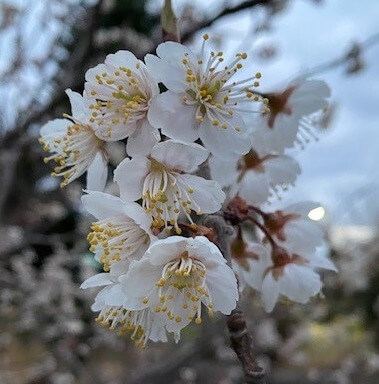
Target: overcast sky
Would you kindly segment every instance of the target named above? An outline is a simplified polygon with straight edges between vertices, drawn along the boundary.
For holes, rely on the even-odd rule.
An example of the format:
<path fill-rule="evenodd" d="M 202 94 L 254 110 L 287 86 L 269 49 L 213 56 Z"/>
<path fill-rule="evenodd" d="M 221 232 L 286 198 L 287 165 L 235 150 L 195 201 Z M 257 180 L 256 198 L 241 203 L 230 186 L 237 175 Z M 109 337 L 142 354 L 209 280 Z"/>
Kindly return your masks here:
<path fill-rule="evenodd" d="M 338 103 L 338 110 L 330 131 L 322 135 L 319 142 L 312 143 L 303 151 L 294 151 L 294 155 L 300 162 L 303 172 L 294 189 L 286 195 L 280 205 L 298 200 L 311 199 L 321 202 L 326 207 L 330 219 L 338 224 L 353 223 L 367 224 L 379 221 L 378 183 L 379 175 L 378 164 L 379 158 L 379 44 L 369 50 L 364 56 L 366 64 L 365 70 L 352 76 L 346 76 L 342 68 L 320 74 L 318 77 L 325 79 L 332 87 L 332 100 Z M 294 0 L 286 11 L 274 19 L 272 31 L 265 34 L 252 44 L 271 42 L 278 48 L 278 54 L 273 61 L 256 60 L 256 68 L 263 73 L 262 84 L 272 86 L 343 53 L 353 41 L 361 41 L 374 34 L 379 32 L 379 1 L 369 0 L 352 1 L 340 0 L 324 0 L 320 6 L 305 0 Z M 259 11 L 248 11 L 224 18 L 214 25 L 213 30 L 226 38 L 228 50 L 242 49 L 241 41 L 247 45 L 243 50 L 251 51 L 251 38 L 245 40 L 244 36 L 251 36 L 251 25 L 258 22 L 262 16 Z M 215 0 L 207 2 L 206 8 L 209 13 L 222 2 Z"/>

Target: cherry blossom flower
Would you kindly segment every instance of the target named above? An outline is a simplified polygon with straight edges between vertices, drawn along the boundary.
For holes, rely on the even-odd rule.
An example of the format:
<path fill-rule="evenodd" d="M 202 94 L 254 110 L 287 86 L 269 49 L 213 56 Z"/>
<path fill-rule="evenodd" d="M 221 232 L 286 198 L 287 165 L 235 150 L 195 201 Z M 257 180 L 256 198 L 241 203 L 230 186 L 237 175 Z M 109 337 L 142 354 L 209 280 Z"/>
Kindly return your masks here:
<path fill-rule="evenodd" d="M 160 92 L 156 81 L 152 79 L 144 63 L 128 51 L 118 51 L 117 53 L 108 55 L 103 63 L 87 71 L 85 77 L 86 81 L 85 88 L 88 94 L 97 99 L 89 106 L 92 110 L 91 121 L 98 136 L 106 141 L 122 140 L 128 136 L 127 151 L 130 156 L 138 154 L 147 154 L 153 145 L 159 141 L 159 132 L 149 124 L 147 116 L 151 100 Z"/>
<path fill-rule="evenodd" d="M 325 81 L 309 79 L 305 77 L 301 77 L 296 79 L 286 86 L 286 88 L 278 92 L 267 93 L 265 94 L 269 100 L 269 113 L 259 116 L 255 121 L 251 121 L 253 128 L 252 139 L 257 150 L 282 152 L 286 148 L 292 147 L 295 142 L 302 144 L 311 138 L 315 138 L 314 133 L 315 123 L 312 117 L 314 113 L 323 109 L 328 106 L 327 98 L 330 97 L 330 90 Z"/>
<path fill-rule="evenodd" d="M 167 333 L 161 318 L 157 316 L 148 308 L 137 311 L 129 310 L 128 308 L 132 300 L 123 292 L 119 281 L 120 277 L 125 275 L 129 268 L 129 261 L 122 261 L 115 264 L 110 273 L 100 273 L 89 278 L 81 284 L 81 288 L 84 289 L 98 287 L 103 287 L 97 295 L 94 303 L 91 308 L 94 312 L 100 312 L 96 320 L 99 324 L 116 332 L 121 336 L 129 332 L 132 339 L 137 347 L 144 348 L 149 340 L 167 342 Z"/>
<path fill-rule="evenodd" d="M 99 220 L 91 224 L 92 231 L 88 236 L 88 240 L 91 245 L 90 250 L 95 253 L 95 259 L 103 264 L 104 271 L 108 271 L 114 264 L 128 259 L 132 260 L 141 258 L 150 245 L 156 238 L 150 230 L 151 218 L 137 203 L 129 202 L 124 202 L 119 198 L 105 193 L 88 191 L 88 193 L 81 198 L 86 210 Z"/>
<path fill-rule="evenodd" d="M 208 158 L 208 151 L 198 144 L 187 144 L 172 140 L 157 143 L 153 148 L 149 157 L 136 156 L 131 159 L 125 159 L 119 164 L 114 173 L 114 179 L 120 187 L 120 196 L 125 201 L 135 201 L 142 198 L 142 205 L 146 211 L 151 213 L 154 218 L 152 226 L 159 229 L 165 227 L 169 233 L 169 226 L 174 226 L 177 233 L 181 233 L 178 223 L 179 214 L 183 213 L 193 225 L 193 221 L 190 215 L 192 211 L 199 215 L 218 211 L 226 196 L 216 181 L 204 179 L 198 176 L 187 174 L 195 169 Z"/>
<path fill-rule="evenodd" d="M 315 269 L 323 269 L 336 271 L 334 264 L 327 258 L 316 253 L 306 254 L 304 253 L 300 254 L 292 253 L 284 247 L 277 247 L 272 249 L 269 247 L 263 247 L 259 244 L 249 244 L 247 248 L 253 250 L 253 257 L 249 257 L 249 255 L 246 251 L 234 260 L 234 265 L 238 264 L 236 272 L 243 279 L 244 283 L 261 292 L 262 301 L 267 312 L 272 311 L 280 295 L 287 297 L 289 300 L 303 304 L 307 303 L 311 297 L 315 296 L 321 291 L 322 283 L 319 275 Z M 241 263 L 242 258 L 245 258 L 245 262 Z"/>
<path fill-rule="evenodd" d="M 285 243 L 287 248 L 296 253 L 306 252 L 304 253 L 314 252 L 318 246 L 322 244 L 324 237 L 324 233 L 320 225 L 308 218 L 308 213 L 313 209 L 320 205 L 316 203 L 308 201 L 294 204 L 280 210 L 270 213 L 264 215 L 264 224 L 269 232 L 277 241 L 279 245 L 280 245 Z"/>
<path fill-rule="evenodd" d="M 293 185 L 300 171 L 299 165 L 292 157 L 282 154 L 269 153 L 263 156 L 259 156 L 253 148 L 250 152 L 238 160 L 223 160 L 216 157 L 211 157 L 209 161 L 210 169 L 212 178 L 219 182 L 222 187 L 230 187 L 229 194 L 232 199 L 237 195 L 243 198 L 250 204 L 255 205 L 259 205 L 267 201 L 269 197 L 275 195 L 280 197 L 280 194 L 287 189 L 289 185 Z"/>
<path fill-rule="evenodd" d="M 163 317 L 168 318 L 169 322 L 166 326 L 167 331 L 177 333 L 194 319 L 197 324 L 201 324 L 202 304 L 206 307 L 210 316 L 215 312 L 219 311 L 225 314 L 230 314 L 235 307 L 238 299 L 238 290 L 235 276 L 232 270 L 226 265 L 226 261 L 217 247 L 206 238 L 200 235 L 194 238 L 186 238 L 179 236 L 171 236 L 166 239 L 160 240 L 152 244 L 142 259 L 131 264 L 128 274 L 120 280 L 124 290 L 140 302 L 135 309 L 150 308 Z"/>
<path fill-rule="evenodd" d="M 53 154 L 43 160 L 47 162 L 53 159 L 57 164 L 51 176 L 62 176 L 64 179 L 61 184 L 62 188 L 82 175 L 87 171 L 87 188 L 91 190 L 103 190 L 107 179 L 107 154 L 104 148 L 104 142 L 97 137 L 92 126 L 89 106 L 91 99 L 84 98 L 79 94 L 68 89 L 66 92 L 70 100 L 72 111 L 72 116 L 64 115 L 66 119 L 57 119 L 50 121 L 43 126 L 40 131 L 41 137 L 39 140 L 45 151 Z"/>
<path fill-rule="evenodd" d="M 228 65 L 222 64 L 224 60 L 222 52 L 211 52 L 208 57 L 205 51 L 205 43 L 209 38 L 206 33 L 203 37 L 203 44 L 199 56 L 192 52 L 189 48 L 174 42 L 166 42 L 159 45 L 156 50 L 158 57 L 153 55 L 147 55 L 145 59 L 147 65 L 158 81 L 162 82 L 169 90 L 161 94 L 152 101 L 148 115 L 150 123 L 157 128 L 162 128 L 162 132 L 171 138 L 181 140 L 185 142 L 192 142 L 200 138 L 205 147 L 212 153 L 219 157 L 237 157 L 248 152 L 249 148 L 248 132 L 241 114 L 258 112 L 256 105 L 263 107 L 262 98 L 253 91 L 259 84 L 260 72 L 242 81 L 232 81 L 233 76 L 243 67 L 242 63 L 247 57 L 247 53 L 238 53 L 234 59 Z"/>
<path fill-rule="evenodd" d="M 264 245 L 250 241 L 245 241 L 244 239 L 237 237 L 231 242 L 232 268 L 238 279 L 238 286 L 241 293 L 248 285 L 257 290 L 261 289 L 262 272 L 260 268 L 256 268 L 255 264 L 259 261 L 260 257 L 266 253 L 266 249 Z"/>

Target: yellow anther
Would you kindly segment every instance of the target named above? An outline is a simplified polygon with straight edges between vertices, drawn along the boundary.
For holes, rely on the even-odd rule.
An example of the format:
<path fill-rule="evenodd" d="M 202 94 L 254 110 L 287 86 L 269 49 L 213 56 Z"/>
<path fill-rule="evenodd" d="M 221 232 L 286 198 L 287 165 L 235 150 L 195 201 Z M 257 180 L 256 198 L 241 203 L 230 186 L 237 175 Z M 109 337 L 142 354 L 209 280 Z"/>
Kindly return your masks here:
<path fill-rule="evenodd" d="M 204 40 L 208 40 L 209 39 L 209 35 L 207 33 L 202 36 Z"/>

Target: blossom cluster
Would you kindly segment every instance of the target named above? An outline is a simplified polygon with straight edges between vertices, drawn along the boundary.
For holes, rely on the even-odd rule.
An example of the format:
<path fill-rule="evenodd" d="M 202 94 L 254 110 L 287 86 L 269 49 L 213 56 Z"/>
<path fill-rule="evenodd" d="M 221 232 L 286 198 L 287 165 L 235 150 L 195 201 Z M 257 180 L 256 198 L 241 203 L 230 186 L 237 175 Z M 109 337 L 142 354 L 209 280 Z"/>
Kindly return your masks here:
<path fill-rule="evenodd" d="M 271 311 L 280 295 L 303 304 L 322 290 L 317 268 L 335 269 L 330 261 L 316 254 L 316 249 L 322 242 L 322 231 L 305 217 L 310 206 L 307 202 L 272 213 L 265 213 L 259 207 L 293 185 L 300 172 L 299 164 L 284 151 L 313 136 L 313 115 L 326 107 L 329 89 L 323 81 L 298 78 L 279 92 L 263 93 L 257 91 L 261 76 L 260 71 L 242 80 L 239 75 L 247 58 L 246 52 L 238 53 L 228 61 L 223 52 L 209 51 L 207 42 L 210 37 L 205 33 L 199 54 L 178 43 L 166 42 L 157 46 L 156 55 L 148 54 L 142 62 L 127 50 L 108 55 L 103 63 L 87 71 L 83 95 L 67 89 L 72 109 L 71 114 L 51 121 L 41 128 L 41 145 L 51 155 L 45 158 L 46 162 L 53 160 L 56 164 L 52 176 L 63 176 L 62 188 L 87 172 L 87 187 L 81 202 L 94 218 L 88 238 L 90 249 L 105 271 L 86 279 L 81 288 L 102 287 L 91 309 L 100 312 L 97 321 L 122 334 L 129 332 L 136 345 L 144 348 L 148 340 L 165 341 L 170 333 L 179 341 L 181 330 L 193 321 L 200 325 L 204 310 L 211 316 L 216 312 L 231 314 L 244 287 L 249 286 L 260 292 L 266 310 Z M 232 260 L 229 266 L 217 245 L 217 239 L 198 229 L 201 216 L 218 212 L 238 228 L 232 243 Z M 108 142 L 126 140 L 127 157 L 115 167 L 113 181 L 119 186 L 119 197 L 104 192 L 108 177 Z M 255 242 L 245 241 L 243 233 L 243 221 L 252 220 L 263 233 Z M 210 179 L 201 176 L 200 167 L 210 169 Z"/>

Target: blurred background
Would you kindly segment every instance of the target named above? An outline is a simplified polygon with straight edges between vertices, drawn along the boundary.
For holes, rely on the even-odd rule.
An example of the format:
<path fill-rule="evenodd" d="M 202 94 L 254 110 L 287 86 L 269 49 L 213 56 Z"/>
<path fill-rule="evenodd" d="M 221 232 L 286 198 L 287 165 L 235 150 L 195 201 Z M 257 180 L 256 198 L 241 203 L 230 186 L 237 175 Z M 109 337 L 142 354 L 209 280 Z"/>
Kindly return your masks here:
<path fill-rule="evenodd" d="M 86 240 L 90 219 L 82 215 L 80 201 L 83 179 L 61 190 L 58 181 L 50 177 L 51 168 L 43 163 L 43 153 L 37 141 L 39 128 L 48 120 L 70 110 L 64 91 L 67 87 L 82 92 L 85 71 L 103 60 L 107 53 L 126 48 L 140 57 L 153 50 L 161 39 L 159 16 L 162 0 L 0 0 L 0 361 L 0 384 L 130 384 L 171 383 L 180 384 L 243 383 L 242 373 L 234 352 L 229 349 L 224 319 L 220 317 L 185 330 L 181 344 L 151 344 L 146 351 L 139 351 L 127 337 L 119 337 L 95 324 L 90 308 L 96 292 L 79 290 L 80 283 L 99 268 L 88 251 Z M 379 382 L 379 248 L 378 237 L 379 215 L 378 185 L 379 137 L 379 2 L 371 0 L 253 0 L 249 1 L 201 0 L 175 0 L 175 4 L 184 43 L 197 48 L 201 34 L 207 31 L 214 46 L 231 55 L 242 50 L 250 53 L 251 71 L 262 71 L 262 88 L 271 90 L 299 74 L 310 72 L 327 81 L 332 89 L 332 108 L 317 136 L 305 149 L 295 148 L 290 153 L 300 162 L 303 172 L 293 189 L 266 208 L 273 209 L 298 201 L 311 199 L 319 202 L 325 213 L 314 217 L 326 228 L 328 244 L 322 251 L 328 252 L 341 272 L 325 276 L 325 298 L 319 298 L 304 306 L 281 303 L 269 317 L 265 314 L 255 292 L 247 292 L 243 301 L 258 358 L 268 371 L 270 384 L 374 384 Z M 112 160 L 115 164 L 125 156 L 124 146 L 118 143 L 112 146 Z"/>

